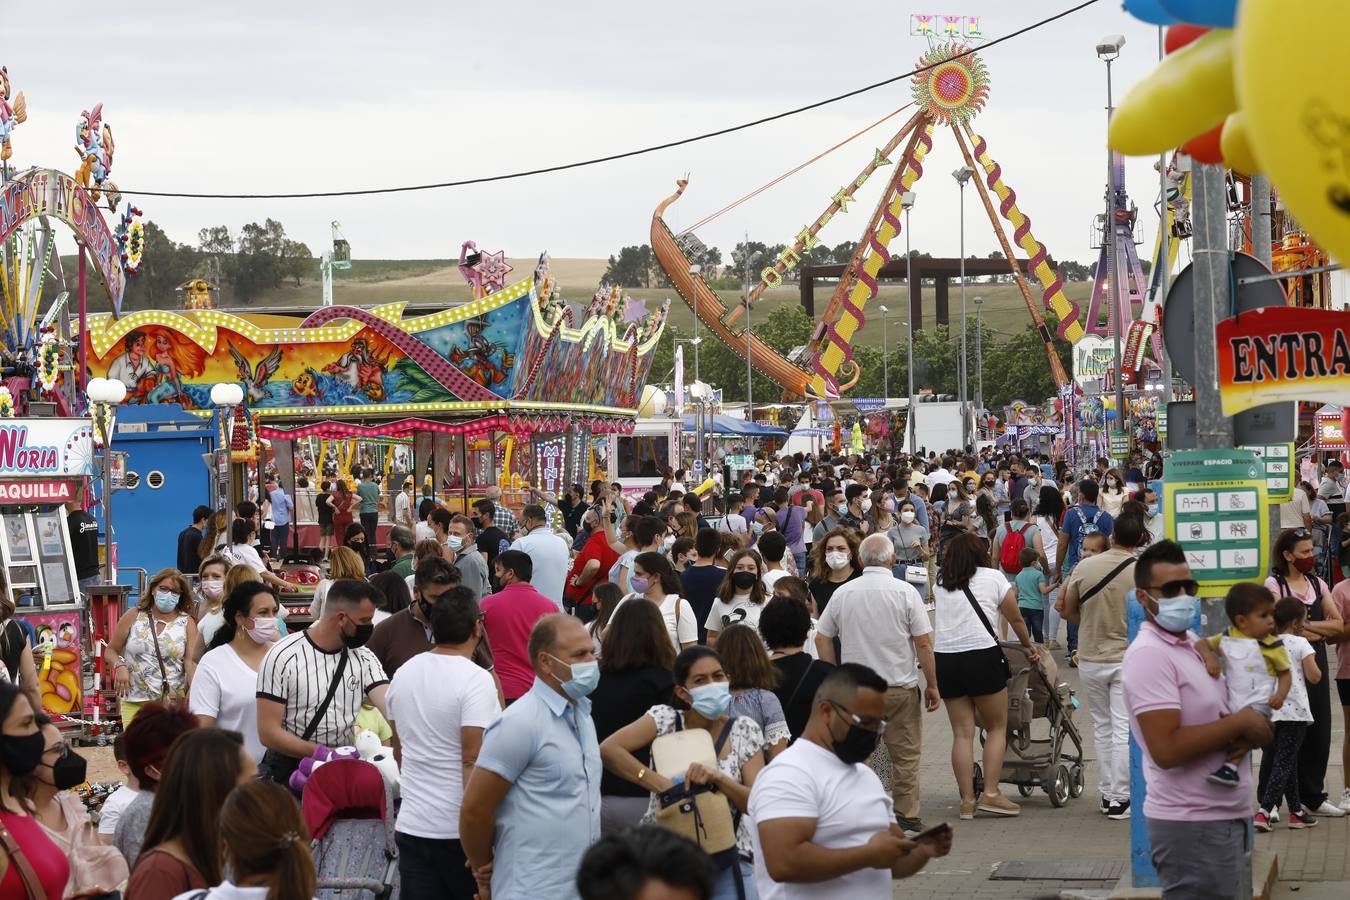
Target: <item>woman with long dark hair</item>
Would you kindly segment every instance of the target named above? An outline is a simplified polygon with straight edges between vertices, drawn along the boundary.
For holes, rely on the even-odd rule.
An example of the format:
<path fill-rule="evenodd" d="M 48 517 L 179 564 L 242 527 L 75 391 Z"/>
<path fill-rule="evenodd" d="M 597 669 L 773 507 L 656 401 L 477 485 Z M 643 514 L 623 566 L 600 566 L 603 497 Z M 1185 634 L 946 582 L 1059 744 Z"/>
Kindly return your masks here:
<path fill-rule="evenodd" d="M 24 627 L 15 616 L 17 607 L 10 594 L 4 573 L 0 571 L 0 660 L 3 664 L 8 681 L 21 686 L 35 710 L 41 710 L 41 696 L 33 650 Z"/>
<path fill-rule="evenodd" d="M 374 574 L 369 580 L 378 593 L 375 599 L 377 608 L 372 621 L 376 625 L 393 615 L 409 607 L 412 601 L 411 592 L 405 578 L 393 570 Z"/>
<path fill-rule="evenodd" d="M 622 604 L 609 620 L 613 627 L 605 632 L 600 657 L 600 682 L 590 697 L 597 739 L 601 741 L 638 719 L 653 706 L 671 703 L 673 684 L 672 669 L 676 655 L 669 639 L 666 623 L 655 603 L 628 602 Z M 601 835 L 639 824 L 649 805 L 649 791 L 606 771 L 601 776 Z M 645 747 L 634 754 L 645 764 L 650 765 L 649 752 Z"/>
<path fill-rule="evenodd" d="M 622 604 L 644 598 L 656 605 L 662 615 L 674 652 L 697 643 L 697 624 L 692 606 L 681 597 L 682 584 L 672 565 L 662 553 L 648 551 L 637 555 L 633 561 L 630 585 L 634 590 L 623 598 Z"/>
<path fill-rule="evenodd" d="M 988 551 L 978 536 L 968 532 L 950 540 L 934 590 L 936 613 L 933 635 L 938 687 L 953 730 L 952 765 L 961 796 L 960 818 L 972 819 L 977 809 L 1002 816 L 1018 816 L 1020 807 L 1003 797 L 998 786 L 1006 745 L 1008 668 L 993 627 L 1001 614 L 1010 624 L 1033 664 L 1038 656 L 1017 604 L 1017 591 L 1000 571 L 988 566 Z M 983 755 L 986 789 L 979 798 L 974 794 L 972 745 L 975 739 L 977 711 L 986 734 Z"/>
<path fill-rule="evenodd" d="M 127 896 L 136 900 L 170 900 L 184 892 L 203 889 L 222 880 L 220 845 L 220 809 L 234 787 L 257 778 L 257 763 L 244 747 L 240 733 L 215 729 L 199 729 L 180 736 L 169 751 L 144 838 L 143 849 L 135 863 L 127 887 Z"/>
<path fill-rule="evenodd" d="M 344 479 L 340 477 L 335 480 L 334 489 L 326 499 L 328 504 L 332 511 L 331 521 L 335 543 L 344 539 L 349 528 L 354 522 L 359 500 L 352 492 Z"/>
<path fill-rule="evenodd" d="M 1047 650 L 1060 649 L 1058 638 L 1060 617 L 1055 608 L 1062 585 L 1058 560 L 1058 532 L 1066 509 L 1063 495 L 1058 488 L 1050 484 L 1044 484 L 1041 488 L 1037 504 L 1032 514 L 1041 540 L 1045 575 L 1055 587 L 1045 598 L 1046 617 L 1044 634 Z"/>
<path fill-rule="evenodd" d="M 787 747 L 790 734 L 781 702 L 774 692 L 778 679 L 777 673 L 765 650 L 765 641 L 759 636 L 758 623 L 755 629 L 742 625 L 733 625 L 719 635 L 718 649 L 732 693 L 731 717 L 745 716 L 756 722 L 764 733 L 766 758 L 770 760 Z"/>
<path fill-rule="evenodd" d="M 764 569 L 758 553 L 752 550 L 741 550 L 732 556 L 722 585 L 705 623 L 708 646 L 715 646 L 719 632 L 733 624 L 743 623 L 757 630 L 759 615 L 768 596 L 763 583 Z"/>
<path fill-rule="evenodd" d="M 276 617 L 278 605 L 274 594 L 262 582 L 252 581 L 239 585 L 227 597 L 223 606 L 224 620 L 214 636 L 209 649 L 199 664 L 189 707 L 203 726 L 238 731 L 243 736 L 246 749 L 257 759 L 261 759 L 264 749 L 258 736 L 256 693 L 257 673 L 266 654 L 280 637 Z"/>
<path fill-rule="evenodd" d="M 0 897 L 10 898 L 37 897 L 40 892 L 49 898 L 61 898 L 69 878 L 70 866 L 67 857 L 45 832 L 26 804 L 24 781 L 42 761 L 45 741 L 38 725 L 37 714 L 25 693 L 12 683 L 0 683 L 0 827 L 10 839 L 0 843 Z M 9 846 L 12 841 L 36 876 L 36 883 L 30 885 Z"/>

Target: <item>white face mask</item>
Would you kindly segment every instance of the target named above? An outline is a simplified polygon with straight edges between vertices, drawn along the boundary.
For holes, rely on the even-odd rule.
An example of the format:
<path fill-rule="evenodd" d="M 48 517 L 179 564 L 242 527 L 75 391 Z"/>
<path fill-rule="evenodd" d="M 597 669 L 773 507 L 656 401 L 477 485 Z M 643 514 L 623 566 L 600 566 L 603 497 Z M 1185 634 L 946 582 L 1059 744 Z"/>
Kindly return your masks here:
<path fill-rule="evenodd" d="M 834 570 L 839 570 L 848 566 L 850 561 L 849 554 L 841 552 L 830 552 L 825 555 L 825 559 L 828 566 Z"/>
<path fill-rule="evenodd" d="M 914 523 L 917 514 L 911 510 L 907 510 L 900 513 L 900 519 L 903 523 L 907 524 Z"/>

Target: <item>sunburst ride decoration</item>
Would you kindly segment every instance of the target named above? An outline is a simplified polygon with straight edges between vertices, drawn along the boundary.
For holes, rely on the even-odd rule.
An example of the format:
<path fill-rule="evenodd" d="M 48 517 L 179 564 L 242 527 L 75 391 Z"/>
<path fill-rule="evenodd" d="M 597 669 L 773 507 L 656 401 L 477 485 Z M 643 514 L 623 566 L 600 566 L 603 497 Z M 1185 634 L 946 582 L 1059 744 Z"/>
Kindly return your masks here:
<path fill-rule="evenodd" d="M 913 96 L 917 105 L 925 110 L 934 121 L 941 125 L 966 123 L 982 111 L 989 95 L 990 83 L 988 71 L 984 64 L 967 45 L 952 42 L 933 46 L 920 57 L 918 67 L 926 70 L 913 77 Z"/>

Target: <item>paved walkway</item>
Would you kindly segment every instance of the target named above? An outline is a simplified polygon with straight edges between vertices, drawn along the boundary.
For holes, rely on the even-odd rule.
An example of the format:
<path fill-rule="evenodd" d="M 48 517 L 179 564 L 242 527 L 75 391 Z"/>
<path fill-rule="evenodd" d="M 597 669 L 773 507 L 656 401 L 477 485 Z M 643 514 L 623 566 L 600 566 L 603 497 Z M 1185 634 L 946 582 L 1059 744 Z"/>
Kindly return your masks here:
<path fill-rule="evenodd" d="M 950 730 L 943 710 L 925 716 L 921 780 L 923 794 L 922 817 L 927 826 L 947 819 L 956 830 L 952 855 L 934 862 L 913 879 L 896 882 L 894 897 L 975 898 L 1105 898 L 1116 880 L 1071 881 L 1049 880 L 1022 881 L 992 880 L 989 875 L 1001 863 L 1016 861 L 1088 861 L 1126 866 L 1129 849 L 1129 822 L 1108 820 L 1098 812 L 1097 776 L 1090 718 L 1085 705 L 1075 712 L 1075 722 L 1083 736 L 1087 770 L 1085 793 L 1062 809 L 1054 809 L 1042 791 L 1022 800 L 1014 786 L 1004 785 L 1004 793 L 1024 807 L 1021 817 L 1005 820 L 979 813 L 974 821 L 958 821 L 958 798 L 949 762 Z M 1273 849 L 1280 854 L 1281 897 L 1315 899 L 1350 896 L 1340 884 L 1336 893 L 1327 893 L 1316 882 L 1350 882 L 1347 848 L 1350 843 L 1350 819 L 1320 819 L 1317 828 L 1292 832 L 1280 824 L 1271 835 L 1257 835 L 1257 849 Z M 1336 710 L 1327 785 L 1338 797 L 1342 782 L 1340 759 L 1343 723 Z M 1077 670 L 1063 666 L 1060 677 L 1078 691 Z"/>

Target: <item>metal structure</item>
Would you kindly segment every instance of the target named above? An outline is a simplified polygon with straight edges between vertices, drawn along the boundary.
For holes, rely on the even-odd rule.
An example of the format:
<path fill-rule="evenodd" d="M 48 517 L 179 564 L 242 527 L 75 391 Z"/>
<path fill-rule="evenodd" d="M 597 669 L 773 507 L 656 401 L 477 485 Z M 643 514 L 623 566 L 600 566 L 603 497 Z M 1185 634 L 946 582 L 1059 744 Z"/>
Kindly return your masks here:
<path fill-rule="evenodd" d="M 331 233 L 331 244 L 321 257 L 320 266 L 322 281 L 322 305 L 333 306 L 333 270 L 346 270 L 351 268 L 351 250 L 349 242 L 343 237 L 338 221 L 332 221 L 330 225 Z"/>

